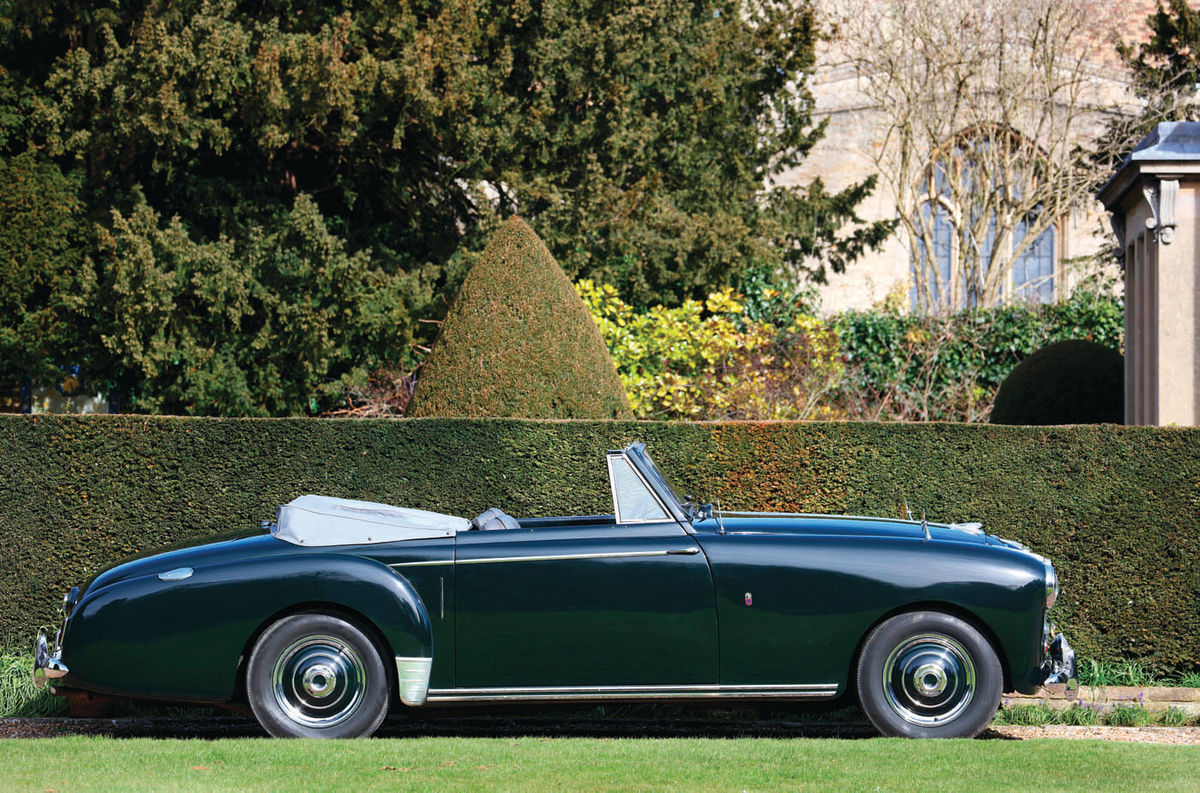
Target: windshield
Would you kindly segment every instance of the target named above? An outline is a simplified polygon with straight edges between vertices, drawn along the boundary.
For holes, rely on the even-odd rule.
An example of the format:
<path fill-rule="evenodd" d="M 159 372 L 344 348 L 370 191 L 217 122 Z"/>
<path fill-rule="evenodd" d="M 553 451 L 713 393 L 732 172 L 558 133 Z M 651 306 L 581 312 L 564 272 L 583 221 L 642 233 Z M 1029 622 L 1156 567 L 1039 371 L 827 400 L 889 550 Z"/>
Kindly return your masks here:
<path fill-rule="evenodd" d="M 643 464 L 643 470 L 652 480 L 651 485 L 662 494 L 671 496 L 677 504 L 684 508 L 690 518 L 694 513 L 695 507 L 683 498 L 657 466 L 641 444 L 636 444 L 627 450 L 629 454 L 636 455 Z"/>

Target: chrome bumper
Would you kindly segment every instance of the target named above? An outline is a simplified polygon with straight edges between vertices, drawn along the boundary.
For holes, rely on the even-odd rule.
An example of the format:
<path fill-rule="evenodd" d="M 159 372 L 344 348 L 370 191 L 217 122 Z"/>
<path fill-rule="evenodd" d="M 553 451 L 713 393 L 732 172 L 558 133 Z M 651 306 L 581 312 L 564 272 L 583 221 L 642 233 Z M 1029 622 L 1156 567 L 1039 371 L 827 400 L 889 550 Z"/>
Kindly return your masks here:
<path fill-rule="evenodd" d="M 42 633 L 37 640 L 35 648 L 35 656 L 33 672 L 33 683 L 40 688 L 45 686 L 47 680 L 57 680 L 68 674 L 68 669 L 61 659 L 61 648 L 57 648 L 53 653 L 50 652 L 46 636 Z"/>
<path fill-rule="evenodd" d="M 1041 670 L 1042 674 L 1042 685 L 1054 683 L 1067 683 L 1072 680 L 1076 679 L 1076 655 L 1062 632 L 1055 632 L 1051 639 L 1051 633 L 1048 629 L 1046 633 L 1047 638 Z"/>

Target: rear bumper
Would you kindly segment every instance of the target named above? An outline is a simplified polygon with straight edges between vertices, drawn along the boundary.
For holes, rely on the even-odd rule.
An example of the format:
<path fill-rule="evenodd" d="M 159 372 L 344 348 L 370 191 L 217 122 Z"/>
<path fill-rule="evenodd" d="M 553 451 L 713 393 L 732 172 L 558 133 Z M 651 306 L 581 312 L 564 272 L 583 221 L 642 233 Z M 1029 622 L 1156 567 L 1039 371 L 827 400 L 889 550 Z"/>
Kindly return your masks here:
<path fill-rule="evenodd" d="M 57 648 L 51 653 L 45 634 L 40 634 L 35 645 L 35 656 L 33 672 L 33 683 L 39 688 L 44 687 L 48 680 L 52 681 L 60 679 L 66 676 L 69 670 L 61 659 L 61 648 Z"/>
<path fill-rule="evenodd" d="M 1044 653 L 1041 669 L 1042 685 L 1057 683 L 1068 683 L 1076 678 L 1076 653 L 1070 646 L 1064 634 L 1047 629 Z"/>

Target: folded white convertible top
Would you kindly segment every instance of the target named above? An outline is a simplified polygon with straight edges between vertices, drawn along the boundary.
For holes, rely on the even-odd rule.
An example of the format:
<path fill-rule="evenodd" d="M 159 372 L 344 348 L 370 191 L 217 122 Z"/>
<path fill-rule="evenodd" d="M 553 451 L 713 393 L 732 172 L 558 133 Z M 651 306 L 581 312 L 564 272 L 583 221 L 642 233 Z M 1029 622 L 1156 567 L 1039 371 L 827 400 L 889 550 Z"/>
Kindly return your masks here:
<path fill-rule="evenodd" d="M 467 519 L 423 510 L 402 508 L 374 502 L 335 498 L 308 494 L 279 507 L 272 534 L 279 539 L 298 545 L 321 546 L 382 543 L 453 536 L 456 532 L 469 529 L 471 524 Z"/>

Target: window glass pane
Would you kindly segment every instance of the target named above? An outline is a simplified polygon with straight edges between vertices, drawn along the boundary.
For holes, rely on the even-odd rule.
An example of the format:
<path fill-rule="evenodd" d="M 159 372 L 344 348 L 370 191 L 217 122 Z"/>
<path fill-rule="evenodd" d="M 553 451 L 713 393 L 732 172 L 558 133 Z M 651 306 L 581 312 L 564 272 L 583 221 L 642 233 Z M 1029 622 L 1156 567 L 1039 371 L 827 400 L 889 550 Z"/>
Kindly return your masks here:
<path fill-rule="evenodd" d="M 976 205 L 949 207 L 955 195 L 968 195 L 979 191 L 998 192 L 1005 202 L 1019 201 L 1022 192 L 1020 179 L 989 185 L 976 174 L 994 143 L 990 139 L 973 137 L 957 146 L 951 154 L 934 162 L 920 189 L 927 199 L 920 206 L 918 227 L 928 236 L 917 241 L 911 266 L 910 302 L 916 311 L 975 307 L 982 303 L 993 253 L 1009 253 L 994 250 L 997 238 L 997 215 L 986 216 L 981 213 L 994 211 L 990 202 Z M 1044 303 L 1054 301 L 1055 231 L 1052 226 L 1012 261 L 1011 283 L 1003 284 L 999 299 L 1010 297 Z M 1020 223 L 1012 232 L 1013 249 L 1020 245 L 1027 232 L 1027 223 Z M 924 283 L 927 293 L 923 301 L 917 286 L 918 279 Z M 951 190 L 951 173 L 957 179 L 957 190 Z M 949 290 L 952 279 L 957 287 L 952 294 Z"/>
<path fill-rule="evenodd" d="M 1012 277 L 1014 289 L 1017 297 L 1029 301 L 1043 303 L 1054 302 L 1054 256 L 1055 228 L 1052 226 L 1043 232 L 1035 242 L 1027 248 L 1022 253 L 1014 262 Z M 1014 243 L 1018 244 L 1024 239 L 1026 227 L 1023 222 L 1018 228 L 1014 237 Z"/>
<path fill-rule="evenodd" d="M 624 456 L 614 456 L 610 459 L 610 467 L 617 504 L 617 513 L 621 521 L 668 520 L 668 515 L 636 473 Z"/>

